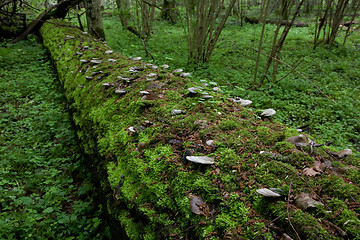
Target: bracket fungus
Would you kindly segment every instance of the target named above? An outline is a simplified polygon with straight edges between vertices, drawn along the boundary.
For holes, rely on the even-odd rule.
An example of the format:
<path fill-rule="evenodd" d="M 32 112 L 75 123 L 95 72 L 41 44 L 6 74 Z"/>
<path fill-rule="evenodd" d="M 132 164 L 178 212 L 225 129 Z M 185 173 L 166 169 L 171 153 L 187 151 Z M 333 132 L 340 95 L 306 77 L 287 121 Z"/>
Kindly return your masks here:
<path fill-rule="evenodd" d="M 264 110 L 261 114 L 261 117 L 270 117 L 274 115 L 275 113 L 276 115 L 276 111 L 273 109 L 268 109 Z"/>
<path fill-rule="evenodd" d="M 214 158 L 205 156 L 186 156 L 186 159 L 192 162 L 208 165 L 214 164 L 215 162 Z"/>

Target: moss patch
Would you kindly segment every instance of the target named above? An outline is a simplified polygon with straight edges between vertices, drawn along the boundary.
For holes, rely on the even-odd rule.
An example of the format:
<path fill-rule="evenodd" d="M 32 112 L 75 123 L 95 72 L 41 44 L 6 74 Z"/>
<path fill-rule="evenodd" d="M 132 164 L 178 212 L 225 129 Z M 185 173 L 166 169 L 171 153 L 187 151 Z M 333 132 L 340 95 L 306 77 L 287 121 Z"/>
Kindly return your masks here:
<path fill-rule="evenodd" d="M 290 226 L 286 214 L 289 202 L 291 220 L 299 235 L 306 239 L 327 238 L 344 238 L 334 225 L 346 231 L 348 237 L 356 237 L 357 233 L 353 229 L 358 223 L 358 219 L 359 187 L 349 180 L 358 181 L 354 173 L 360 166 L 357 155 L 348 157 L 340 163 L 347 167 L 351 163 L 354 169 L 338 177 L 330 167 L 315 176 L 305 176 L 303 169 L 312 167 L 315 161 L 338 162 L 321 149 L 298 148 L 284 141 L 287 137 L 296 135 L 296 131 L 290 130 L 279 124 L 258 119 L 255 112 L 238 105 L 217 92 L 205 89 L 212 97 L 208 100 L 189 94 L 187 88 L 201 85 L 188 79 L 176 76 L 165 70 L 155 70 L 145 63 L 131 60 L 116 53 L 106 54 L 110 47 L 70 27 L 45 24 L 41 30 L 45 45 L 49 50 L 56 66 L 67 96 L 84 150 L 91 155 L 99 156 L 100 161 L 93 164 L 95 168 L 105 169 L 107 176 L 100 176 L 103 188 L 108 188 L 108 212 L 117 219 L 130 239 L 163 239 L 176 238 L 209 239 L 241 237 L 251 239 L 257 238 L 276 239 L 286 233 L 296 238 L 295 233 Z M 315 208 L 319 211 L 301 210 L 295 206 L 294 196 L 303 192 L 312 192 L 325 203 L 324 208 Z M 255 191 L 263 187 L 283 189 L 284 197 L 269 200 Z M 200 165 L 186 160 L 187 155 L 214 157 L 216 163 L 212 165 Z M 347 207 L 340 216 L 335 214 L 335 208 L 326 203 L 335 198 Z M 275 227 L 269 223 L 278 217 Z M 183 111 L 179 114 L 171 113 L 174 109 Z M 286 199 L 291 184 L 290 199 Z M 334 224 L 323 224 L 322 219 Z M 120 95 L 115 90 L 125 90 Z M 193 202 L 196 195 L 198 204 Z M 102 61 L 98 64 L 90 61 Z M 213 144 L 206 143 L 213 139 Z M 346 217 L 350 222 L 345 224 Z M 139 91 L 147 91 L 146 95 Z M 328 211 L 333 213 L 330 218 Z"/>

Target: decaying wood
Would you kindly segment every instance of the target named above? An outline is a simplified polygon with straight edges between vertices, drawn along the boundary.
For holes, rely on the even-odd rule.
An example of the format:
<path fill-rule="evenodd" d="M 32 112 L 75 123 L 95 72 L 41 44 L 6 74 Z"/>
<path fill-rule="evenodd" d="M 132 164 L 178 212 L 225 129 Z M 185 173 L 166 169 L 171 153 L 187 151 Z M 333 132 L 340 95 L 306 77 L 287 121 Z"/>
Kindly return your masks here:
<path fill-rule="evenodd" d="M 66 14 L 69 9 L 82 1 L 83 0 L 64 0 L 59 2 L 59 3 L 48 8 L 42 13 L 33 21 L 30 23 L 25 31 L 13 40 L 12 39 L 11 43 L 15 43 L 20 41 L 26 37 L 29 34 L 33 32 L 38 30 L 46 20 L 48 20 L 51 18 L 64 18 Z"/>
<path fill-rule="evenodd" d="M 292 25 L 290 26 L 301 27 L 308 27 L 308 24 L 306 22 L 296 21 L 295 20 L 292 24 L 291 20 L 281 20 L 280 23 L 280 25 L 285 26 Z M 260 19 L 254 18 L 256 17 L 245 16 L 245 22 L 247 22 L 253 24 L 257 24 L 261 22 Z M 271 24 L 278 24 L 279 22 L 279 20 L 274 19 L 270 19 L 265 21 L 265 22 Z"/>

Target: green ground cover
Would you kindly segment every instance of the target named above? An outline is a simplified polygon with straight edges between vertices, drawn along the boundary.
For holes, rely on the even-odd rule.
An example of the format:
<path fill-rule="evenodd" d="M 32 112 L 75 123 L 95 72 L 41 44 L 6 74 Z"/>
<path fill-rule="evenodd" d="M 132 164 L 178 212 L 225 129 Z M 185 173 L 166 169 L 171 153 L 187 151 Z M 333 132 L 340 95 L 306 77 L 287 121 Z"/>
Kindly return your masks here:
<path fill-rule="evenodd" d="M 260 118 L 261 108 L 244 107 L 230 100 L 228 96 L 211 89 L 216 84 L 207 80 L 208 86 L 204 87 L 192 78 L 184 78 L 160 67 L 156 69 L 144 62 L 132 60 L 110 49 L 100 41 L 78 31 L 72 26 L 67 27 L 65 22 L 54 22 L 43 25 L 41 32 L 45 46 L 49 49 L 71 109 L 82 148 L 90 156 L 89 161 L 97 173 L 100 187 L 96 190 L 105 192 L 103 198 L 107 200 L 107 209 L 130 239 L 280 239 L 285 233 L 296 239 L 296 233 L 303 239 L 359 239 L 360 219 L 359 154 L 339 157 L 330 153 L 334 148 L 326 146 L 316 146 L 307 142 L 297 146 L 286 141 L 289 137 L 300 135 L 297 131 L 273 120 Z M 200 165 L 188 159 L 187 155 L 212 157 L 215 162 L 211 165 Z M 273 198 L 264 197 L 256 191 L 264 188 L 275 188 L 280 196 Z M 199 87 L 212 97 L 206 101 L 200 94 L 190 94 L 188 87 Z M 299 201 L 317 203 L 307 208 L 300 205 Z M 178 114 L 172 114 L 173 110 L 183 110 Z M 214 140 L 213 144 L 208 145 L 208 140 Z"/>
<path fill-rule="evenodd" d="M 76 140 L 76 134 L 72 127 L 71 118 L 67 111 L 65 99 L 52 66 L 42 45 L 36 42 L 24 41 L 10 46 L 3 41 L 0 50 L 0 183 L 0 239 L 94 239 L 102 237 L 102 223 L 99 206 L 93 200 L 93 188 Z"/>
<path fill-rule="evenodd" d="M 301 62 L 297 69 L 334 101 L 327 98 L 307 80 L 294 72 L 278 82 L 265 81 L 264 85 L 253 90 L 252 84 L 257 54 L 258 42 L 260 37 L 261 25 L 254 25 L 246 23 L 242 28 L 236 19 L 229 20 L 219 39 L 209 63 L 195 67 L 187 65 L 187 54 L 186 37 L 181 23 L 173 25 L 160 21 L 155 21 L 152 36 L 149 40 L 148 47 L 154 58 L 146 57 L 142 44 L 136 36 L 128 31 L 122 29 L 120 21 L 117 17 L 107 17 L 104 21 L 108 45 L 125 56 L 136 57 L 140 56 L 148 62 L 170 65 L 171 69 L 182 68 L 192 73 L 192 80 L 198 83 L 201 79 L 217 82 L 227 96 L 236 96 L 253 101 L 253 106 L 259 109 L 274 108 L 277 112 L 275 118 L 288 126 L 297 127 L 308 125 L 306 130 L 320 141 L 332 141 L 336 147 L 348 147 L 359 149 L 360 135 L 360 101 L 358 97 L 360 93 L 359 81 L 360 75 L 360 51 L 359 31 L 352 34 L 348 39 L 345 48 L 341 46 L 345 31 L 340 31 L 336 45 L 333 49 L 327 49 L 321 45 L 313 51 L 313 40 L 314 24 L 309 21 L 309 27 L 291 29 L 281 55 L 281 60 L 293 66 L 299 61 Z M 276 26 L 271 24 L 266 25 L 263 52 L 268 53 Z M 286 65 L 280 63 L 278 80 L 288 74 L 290 70 Z M 266 56 L 261 56 L 260 67 L 260 73 L 266 61 Z"/>

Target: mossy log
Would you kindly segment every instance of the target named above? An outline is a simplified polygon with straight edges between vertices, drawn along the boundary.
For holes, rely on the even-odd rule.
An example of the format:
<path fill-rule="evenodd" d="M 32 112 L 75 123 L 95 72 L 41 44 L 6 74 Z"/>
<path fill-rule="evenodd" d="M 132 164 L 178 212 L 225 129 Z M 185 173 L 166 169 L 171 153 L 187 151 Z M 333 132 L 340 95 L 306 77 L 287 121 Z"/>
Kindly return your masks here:
<path fill-rule="evenodd" d="M 320 149 L 297 149 L 285 139 L 298 133 L 275 122 L 261 120 L 257 112 L 228 99 L 218 91 L 213 91 L 211 85 L 203 86 L 160 67 L 129 59 L 111 51 L 105 44 L 74 28 L 54 23 L 46 23 L 41 29 L 44 45 L 48 48 L 57 70 L 73 115 L 81 145 L 88 158 L 89 165 L 96 173 L 100 188 L 108 202 L 104 208 L 127 233 L 123 238 L 138 239 L 218 239 L 222 238 L 241 239 L 279 239 L 284 232 L 296 239 L 296 234 L 305 239 L 334 239 L 349 238 L 360 239 L 360 222 L 358 218 L 360 194 L 359 187 L 359 157 L 351 156 L 335 164 L 353 165 L 345 177 L 332 174 L 327 170 L 315 177 L 305 176 L 299 177 L 305 167 L 311 167 L 316 160 L 323 161 L 334 160 Z M 294 205 L 294 196 L 303 192 L 313 192 L 324 201 L 324 206 L 302 211 Z M 285 193 L 283 197 L 269 200 L 255 191 L 263 187 L 281 188 Z M 202 165 L 186 160 L 187 155 L 212 157 L 216 162 L 211 165 Z M 210 95 L 210 99 L 202 98 L 200 94 L 187 91 L 191 87 L 196 87 Z M 260 154 L 261 150 L 272 154 Z M 340 233 L 334 225 L 345 232 Z M 325 225 L 322 220 L 332 223 Z"/>
<path fill-rule="evenodd" d="M 249 16 L 245 16 L 244 18 L 246 23 L 247 22 L 252 24 L 256 24 L 260 23 L 260 20 L 258 18 Z M 293 24 L 293 26 L 298 27 L 307 27 L 309 26 L 306 22 L 296 21 Z M 279 22 L 279 20 L 275 19 L 268 19 L 270 20 L 266 20 L 266 23 L 274 24 L 278 24 Z M 291 21 L 289 20 L 281 20 L 280 23 L 283 26 L 290 25 L 291 23 Z"/>

